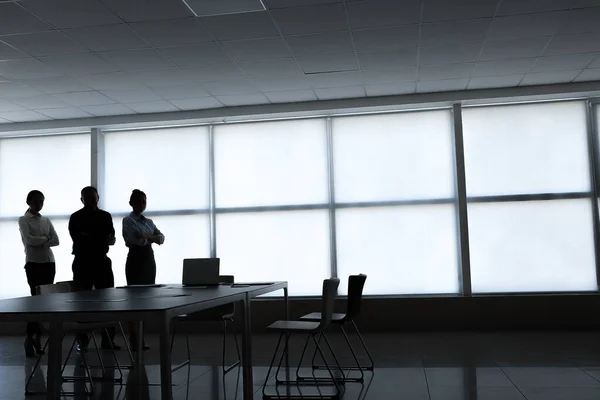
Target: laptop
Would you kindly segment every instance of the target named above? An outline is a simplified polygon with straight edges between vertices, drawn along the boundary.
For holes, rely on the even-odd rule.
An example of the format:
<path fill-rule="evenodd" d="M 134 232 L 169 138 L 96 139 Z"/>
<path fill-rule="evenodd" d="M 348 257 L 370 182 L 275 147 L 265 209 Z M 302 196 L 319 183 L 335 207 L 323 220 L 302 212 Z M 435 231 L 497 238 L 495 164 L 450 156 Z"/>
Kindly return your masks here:
<path fill-rule="evenodd" d="M 182 282 L 183 286 L 212 286 L 219 285 L 220 263 L 220 258 L 196 258 L 194 259 L 183 259 L 183 277 Z"/>

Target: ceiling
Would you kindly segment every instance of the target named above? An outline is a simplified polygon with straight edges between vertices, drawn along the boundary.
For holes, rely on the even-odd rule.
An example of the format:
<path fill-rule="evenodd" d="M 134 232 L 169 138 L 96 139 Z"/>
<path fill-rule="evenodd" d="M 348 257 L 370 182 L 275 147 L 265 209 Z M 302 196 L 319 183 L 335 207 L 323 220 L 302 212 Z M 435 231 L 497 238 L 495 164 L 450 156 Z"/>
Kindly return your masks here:
<path fill-rule="evenodd" d="M 178 111 L 261 104 L 296 102 L 472 89 L 537 85 L 600 80 L 600 0 L 263 0 L 265 11 L 203 17 L 195 17 L 182 0 L 0 0 L 0 123 Z"/>

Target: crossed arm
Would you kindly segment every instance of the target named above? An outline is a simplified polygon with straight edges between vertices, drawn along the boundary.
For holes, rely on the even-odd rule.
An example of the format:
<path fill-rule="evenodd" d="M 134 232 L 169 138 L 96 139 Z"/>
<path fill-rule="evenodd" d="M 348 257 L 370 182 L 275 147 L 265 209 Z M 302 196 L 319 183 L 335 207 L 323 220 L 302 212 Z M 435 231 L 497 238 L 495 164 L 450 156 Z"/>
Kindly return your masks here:
<path fill-rule="evenodd" d="M 59 239 L 53 224 L 49 220 L 49 232 L 48 236 L 36 236 L 31 234 L 30 227 L 26 220 L 20 218 L 19 223 L 19 229 L 23 240 L 27 245 L 35 247 L 53 247 L 59 245 Z"/>
<path fill-rule="evenodd" d="M 134 222 L 131 218 L 125 218 L 123 221 L 123 236 L 126 244 L 130 244 L 134 245 L 143 246 L 148 244 L 148 242 L 157 244 L 161 245 L 164 243 L 165 237 L 155 225 L 152 234 L 145 234 L 140 232 L 138 228 Z"/>

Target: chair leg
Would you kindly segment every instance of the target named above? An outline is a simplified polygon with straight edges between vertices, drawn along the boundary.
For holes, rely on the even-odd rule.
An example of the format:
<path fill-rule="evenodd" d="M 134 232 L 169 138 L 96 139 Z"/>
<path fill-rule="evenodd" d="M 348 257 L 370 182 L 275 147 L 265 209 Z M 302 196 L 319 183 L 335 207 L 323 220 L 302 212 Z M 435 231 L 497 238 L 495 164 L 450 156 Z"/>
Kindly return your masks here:
<path fill-rule="evenodd" d="M 186 343 L 187 359 L 181 363 L 171 368 L 172 373 L 184 367 L 185 366 L 190 364 L 191 360 L 191 355 L 189 341 L 188 328 L 187 321 L 184 321 L 184 331 Z M 173 352 L 175 338 L 177 322 L 174 322 L 172 333 L 171 343 L 171 347 L 170 351 Z"/>
<path fill-rule="evenodd" d="M 118 360 L 118 358 L 115 350 L 113 344 L 113 343 L 112 339 L 109 343 L 115 364 L 119 373 L 119 378 L 116 379 L 115 380 L 113 376 L 113 381 L 120 382 L 124 381 L 123 380 L 123 374 L 122 369 Z M 107 335 L 109 333 L 107 329 L 106 331 Z"/>
<path fill-rule="evenodd" d="M 340 325 L 342 332 L 344 335 L 347 344 L 350 350 L 355 361 L 356 365 L 342 366 L 342 369 L 349 371 L 361 371 L 361 376 L 361 378 L 347 378 L 349 381 L 360 382 L 362 377 L 364 380 L 364 371 L 373 371 L 374 366 L 372 357 L 354 321 L 351 321 L 354 328 L 356 334 L 360 341 L 363 348 L 364 352 L 369 359 L 370 363 L 369 365 L 361 365 L 358 360 L 358 356 L 351 343 L 348 333 L 344 327 L 344 324 Z M 325 369 L 324 365 L 316 365 L 313 361 L 313 369 Z"/>
<path fill-rule="evenodd" d="M 129 365 L 125 365 L 121 366 L 122 369 L 126 369 L 128 370 L 133 369 L 134 364 L 135 362 L 132 350 L 129 341 L 126 336 L 122 325 L 121 322 L 118 322 L 118 327 L 121 334 L 122 335 L 131 364 Z"/>
<path fill-rule="evenodd" d="M 30 373 L 27 381 L 25 387 L 25 394 L 28 395 L 44 394 L 46 392 L 33 392 L 28 390 L 31 380 L 32 380 L 35 373 L 38 368 L 42 358 L 42 355 L 39 355 L 36 361 L 31 373 Z M 49 337 L 48 340 L 47 338 L 43 347 L 43 353 L 46 350 L 49 343 Z"/>
<path fill-rule="evenodd" d="M 226 344 L 227 332 L 227 324 L 228 320 L 224 319 L 223 322 L 223 332 L 222 355 L 222 365 L 223 375 L 224 375 L 231 371 L 240 364 L 241 360 L 240 359 L 239 344 L 238 346 L 237 336 L 234 331 L 233 335 L 236 347 L 237 355 L 237 360 L 231 365 L 227 367 L 225 366 L 226 360 L 226 348 L 227 342 Z M 234 322 L 231 319 L 230 322 Z"/>
<path fill-rule="evenodd" d="M 106 369 L 100 353 L 99 347 L 97 341 L 96 336 L 94 332 L 92 332 L 91 336 L 96 350 L 96 354 L 97 354 L 102 372 L 102 376 L 105 376 L 106 372 Z"/>
<path fill-rule="evenodd" d="M 269 368 L 266 375 L 262 390 L 263 397 L 267 395 L 265 390 L 273 368 L 275 361 L 284 333 L 280 333 L 277 344 L 270 363 Z M 275 378 L 277 382 L 277 375 Z"/>
<path fill-rule="evenodd" d="M 324 368 L 339 371 L 342 375 L 342 377 L 337 377 L 333 383 L 336 387 L 338 383 L 344 384 L 346 380 L 346 377 L 334 352 L 328 341 L 324 332 L 321 332 L 316 334 L 312 334 L 311 336 L 317 348 L 316 350 L 324 361 Z M 314 375 L 310 377 L 302 376 L 297 375 L 298 381 L 307 384 L 315 384 L 320 383 L 325 384 L 332 383 L 330 377 L 315 377 Z M 325 343 L 335 362 L 335 366 L 329 366 L 329 364 L 325 358 L 321 350 L 320 341 L 322 337 L 325 341 Z M 318 339 L 316 338 L 318 334 Z M 300 361 L 302 361 L 302 357 Z"/>
<path fill-rule="evenodd" d="M 333 375 L 333 370 L 329 366 L 318 342 L 313 334 L 312 338 L 319 353 L 323 360 L 325 360 L 325 365 L 330 377 L 329 381 L 333 382 L 337 392 L 338 398 L 342 395 L 343 391 L 343 386 L 345 382 L 345 377 L 342 371 L 342 379 L 341 381 Z M 325 335 L 323 333 L 322 336 L 338 367 L 339 369 L 339 363 Z"/>
<path fill-rule="evenodd" d="M 296 370 L 296 380 L 299 381 L 303 379 L 304 378 L 300 376 L 300 368 L 302 364 L 310 339 L 312 335 L 308 335 L 299 360 Z"/>
<path fill-rule="evenodd" d="M 95 387 L 91 373 L 85 354 L 82 351 L 81 355 L 85 371 L 89 380 L 90 388 L 91 389 L 87 392 L 88 396 L 94 395 L 93 394 L 95 390 Z"/>
<path fill-rule="evenodd" d="M 372 357 L 367 347 L 359 330 L 354 320 L 351 320 L 352 324 L 357 335 L 361 343 L 363 348 L 369 359 L 370 363 L 371 364 L 364 367 L 367 370 L 371 370 L 371 372 L 374 368 L 374 362 Z"/>

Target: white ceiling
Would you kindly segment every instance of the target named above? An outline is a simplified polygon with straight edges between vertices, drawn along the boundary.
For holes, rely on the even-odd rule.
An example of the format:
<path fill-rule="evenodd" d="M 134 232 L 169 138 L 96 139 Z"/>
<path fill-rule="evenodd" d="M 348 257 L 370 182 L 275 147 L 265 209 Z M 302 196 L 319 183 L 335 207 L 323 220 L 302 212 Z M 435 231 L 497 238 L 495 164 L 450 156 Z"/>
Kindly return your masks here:
<path fill-rule="evenodd" d="M 0 0 L 0 123 L 189 110 L 234 106 L 502 87 L 524 86 L 600 80 L 600 0 L 264 0 L 266 11 L 196 18 L 181 0 Z"/>

